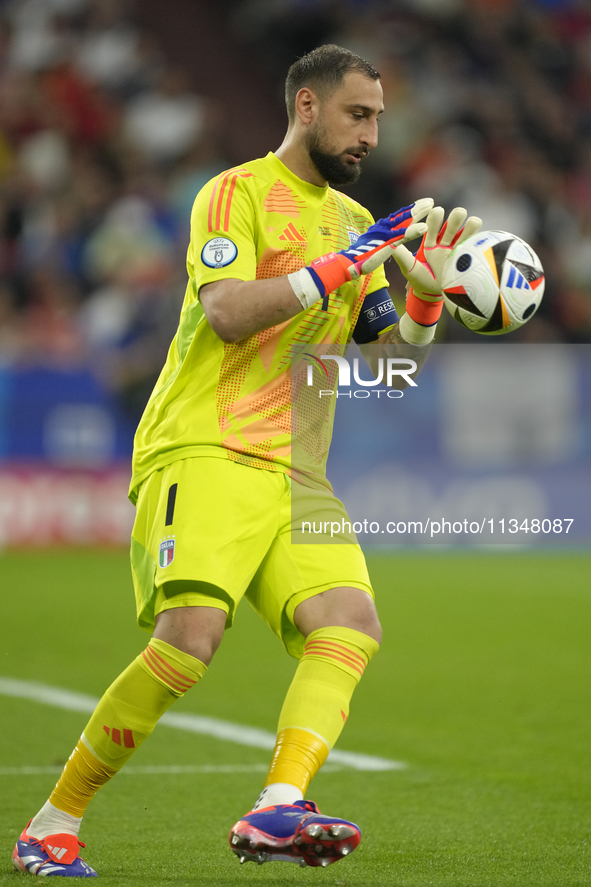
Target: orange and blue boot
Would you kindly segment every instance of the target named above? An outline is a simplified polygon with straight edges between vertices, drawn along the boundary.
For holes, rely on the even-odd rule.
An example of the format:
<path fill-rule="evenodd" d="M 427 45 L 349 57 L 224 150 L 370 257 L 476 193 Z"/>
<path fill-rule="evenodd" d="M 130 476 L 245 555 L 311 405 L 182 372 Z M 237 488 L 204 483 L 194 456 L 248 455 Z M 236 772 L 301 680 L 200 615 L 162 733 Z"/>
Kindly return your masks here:
<path fill-rule="evenodd" d="M 91 877 L 98 877 L 96 871 L 80 858 L 78 854 L 79 846 L 86 846 L 74 836 L 69 834 L 55 834 L 42 839 L 35 838 L 27 834 L 29 823 L 17 841 L 12 856 L 14 868 L 20 872 L 40 876 L 55 876 L 84 878 Z"/>
<path fill-rule="evenodd" d="M 296 863 L 303 867 L 310 866 L 327 866 L 349 855 L 360 844 L 361 834 L 359 827 L 350 821 L 321 814 L 313 801 L 299 800 L 293 804 L 271 806 L 250 812 L 234 825 L 229 835 L 230 846 L 241 862 L 252 861 L 260 864 L 272 861 L 287 861 Z"/>

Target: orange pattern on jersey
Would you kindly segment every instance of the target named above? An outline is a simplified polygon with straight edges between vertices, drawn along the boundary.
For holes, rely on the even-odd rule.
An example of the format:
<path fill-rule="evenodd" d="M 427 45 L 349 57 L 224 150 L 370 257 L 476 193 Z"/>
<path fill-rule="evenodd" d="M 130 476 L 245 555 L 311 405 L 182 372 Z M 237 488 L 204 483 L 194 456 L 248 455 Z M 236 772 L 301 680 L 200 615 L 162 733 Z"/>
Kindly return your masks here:
<path fill-rule="evenodd" d="M 291 443 L 286 443 L 280 446 L 272 447 L 273 438 L 289 433 L 282 429 L 275 426 L 272 422 L 263 416 L 245 426 L 239 424 L 242 419 L 249 418 L 251 414 L 237 416 L 234 424 L 229 425 L 222 440 L 222 447 L 240 452 L 246 452 L 250 455 L 266 456 L 266 458 L 271 459 L 277 456 L 288 456 L 291 451 Z"/>
<path fill-rule="evenodd" d="M 264 341 L 260 347 L 258 355 L 266 371 L 270 373 L 273 360 L 274 360 L 282 333 L 293 321 L 288 320 L 272 328 L 273 332 L 273 336 Z"/>
<path fill-rule="evenodd" d="M 216 398 L 219 431 L 228 430 L 228 418 L 233 412 L 235 403 L 240 401 L 243 389 L 254 360 L 258 357 L 260 349 L 277 334 L 277 327 L 260 332 L 249 339 L 236 343 L 225 343 L 224 348 L 224 355 L 220 369 L 220 378 Z M 221 443 L 225 446 L 245 454 L 258 456 L 271 461 L 274 456 L 269 453 L 271 446 L 271 440 L 249 442 L 245 439 L 240 440 L 234 433 Z"/>
<path fill-rule="evenodd" d="M 288 455 L 292 449 L 289 441 L 278 447 L 273 445 L 273 440 L 290 433 L 291 423 L 290 419 L 291 407 L 290 403 L 291 381 L 288 374 L 284 372 L 282 381 L 280 377 L 271 380 L 256 391 L 246 395 L 232 404 L 225 417 L 220 417 L 220 429 L 222 436 L 222 445 L 230 449 L 249 452 L 255 455 L 261 455 L 273 449 L 273 455 Z"/>
<path fill-rule="evenodd" d="M 337 192 L 331 192 L 322 210 L 323 225 L 331 230 L 334 250 L 338 250 L 348 247 L 350 243 L 348 232 L 353 231 L 363 234 L 369 226 L 369 220 L 360 213 L 356 213 L 345 203 Z"/>
<path fill-rule="evenodd" d="M 256 457 L 248 454 L 228 449 L 226 451 L 228 459 L 239 464 L 247 465 L 254 468 L 273 471 L 283 470 L 278 464 L 268 458 Z M 287 470 L 287 474 L 291 475 L 291 471 Z"/>
<path fill-rule="evenodd" d="M 349 337 L 348 341 L 350 341 L 353 335 L 357 321 L 371 281 L 372 275 L 371 273 L 364 276 L 359 295 L 357 298 L 353 310 L 351 320 L 351 327 L 349 333 Z"/>
<path fill-rule="evenodd" d="M 229 229 L 230 211 L 237 177 L 246 178 L 253 177 L 253 174 L 241 168 L 237 168 L 229 171 L 221 175 L 214 186 L 210 200 L 208 215 L 208 231 L 210 232 L 222 230 L 227 233 Z M 225 213 L 223 212 L 224 208 L 224 197 L 225 199 Z M 223 226 L 222 225 L 222 214 L 224 215 Z"/>
<path fill-rule="evenodd" d="M 265 211 L 269 213 L 274 212 L 294 218 L 299 217 L 301 209 L 305 208 L 305 203 L 294 194 L 289 187 L 279 180 L 277 180 L 270 190 L 264 202 L 263 207 Z"/>
<path fill-rule="evenodd" d="M 223 446 L 232 450 L 270 458 L 279 455 L 289 455 L 291 448 L 289 440 L 282 446 L 272 445 L 276 438 L 291 433 L 291 382 L 288 369 L 247 395 L 239 397 L 242 385 L 223 384 L 232 366 L 244 379 L 256 358 L 264 358 L 265 369 L 269 371 L 283 331 L 290 321 L 286 322 L 263 332 L 242 345 L 241 353 L 236 354 L 231 346 L 227 346 L 222 368 L 221 379 L 225 395 L 221 399 L 218 392 L 218 418 Z"/>
<path fill-rule="evenodd" d="M 307 244 L 298 241 L 293 243 L 290 250 L 278 250 L 270 247 L 265 249 L 257 266 L 256 273 L 256 279 L 268 279 L 283 276 L 298 270 L 306 265 L 305 256 Z"/>
<path fill-rule="evenodd" d="M 327 420 L 327 401 L 318 397 L 318 393 L 315 388 L 307 385 L 307 367 L 305 359 L 298 365 L 292 364 L 291 372 L 292 382 L 291 398 L 292 402 L 291 422 L 293 465 L 297 466 L 306 463 L 321 467 L 327 456 L 331 435 L 331 425 Z M 335 390 L 338 368 L 334 361 L 327 361 L 328 375 L 325 388 Z M 327 343 L 325 347 L 326 353 L 339 353 L 339 348 Z"/>
<path fill-rule="evenodd" d="M 266 386 L 255 392 L 257 396 L 251 403 L 252 410 L 261 415 L 273 420 L 287 434 L 291 434 L 291 379 L 287 378 L 278 385 Z"/>
<path fill-rule="evenodd" d="M 307 242 L 305 236 L 295 228 L 295 227 L 291 221 L 279 237 L 279 240 L 288 241 L 296 241 Z"/>

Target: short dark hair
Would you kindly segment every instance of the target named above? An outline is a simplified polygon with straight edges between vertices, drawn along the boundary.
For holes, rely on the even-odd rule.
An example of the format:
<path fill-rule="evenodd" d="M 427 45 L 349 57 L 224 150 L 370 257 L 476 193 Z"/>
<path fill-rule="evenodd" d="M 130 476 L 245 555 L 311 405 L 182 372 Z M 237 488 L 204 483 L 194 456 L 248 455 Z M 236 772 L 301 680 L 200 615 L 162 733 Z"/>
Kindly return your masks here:
<path fill-rule="evenodd" d="M 290 68 L 286 77 L 285 95 L 288 117 L 291 124 L 295 117 L 295 101 L 298 91 L 305 86 L 312 89 L 324 99 L 340 86 L 346 74 L 356 71 L 374 81 L 380 79 L 380 75 L 376 69 L 361 57 L 347 49 L 335 44 L 325 44 L 315 49 L 299 59 Z"/>

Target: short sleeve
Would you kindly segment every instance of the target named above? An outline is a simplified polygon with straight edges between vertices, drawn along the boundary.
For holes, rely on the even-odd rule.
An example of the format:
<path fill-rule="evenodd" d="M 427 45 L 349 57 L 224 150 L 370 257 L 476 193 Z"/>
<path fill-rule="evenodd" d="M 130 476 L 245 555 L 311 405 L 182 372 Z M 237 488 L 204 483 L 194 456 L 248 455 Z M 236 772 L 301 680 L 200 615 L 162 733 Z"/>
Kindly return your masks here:
<path fill-rule="evenodd" d="M 243 169 L 227 171 L 207 184 L 197 195 L 191 215 L 191 236 L 187 259 L 189 277 L 193 279 L 196 294 L 205 284 L 228 278 L 235 278 L 243 280 L 253 280 L 256 276 L 255 208 L 251 191 L 253 174 Z"/>

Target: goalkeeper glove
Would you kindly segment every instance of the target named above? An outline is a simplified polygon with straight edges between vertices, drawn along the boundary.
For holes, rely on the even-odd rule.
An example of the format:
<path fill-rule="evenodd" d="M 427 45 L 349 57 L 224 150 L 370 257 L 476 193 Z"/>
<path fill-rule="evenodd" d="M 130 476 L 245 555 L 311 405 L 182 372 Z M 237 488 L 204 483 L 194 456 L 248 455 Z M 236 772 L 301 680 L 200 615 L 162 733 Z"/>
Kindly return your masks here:
<path fill-rule="evenodd" d="M 392 255 L 397 245 L 413 239 L 421 235 L 427 230 L 426 225 L 420 222 L 429 212 L 434 204 L 431 198 L 424 198 L 375 223 L 348 248 L 337 253 L 331 252 L 316 259 L 308 266 L 288 275 L 289 280 L 296 296 L 305 310 L 322 298 L 323 302 L 322 309 L 328 310 L 328 295 L 350 280 L 358 280 L 360 276 L 373 272 Z"/>
<path fill-rule="evenodd" d="M 436 207 L 430 211 L 427 220 L 427 231 L 415 256 L 404 245 L 398 245 L 394 250 L 393 255 L 409 284 L 406 303 L 406 312 L 401 319 L 399 329 L 403 338 L 411 344 L 421 345 L 428 344 L 434 337 L 436 325 L 440 317 L 443 305 L 442 284 L 443 269 L 455 246 L 474 234 L 480 229 L 482 222 L 478 217 L 471 217 L 464 223 L 467 213 L 464 208 L 456 208 L 451 211 L 446 222 L 443 223 L 444 211 L 443 207 Z"/>

